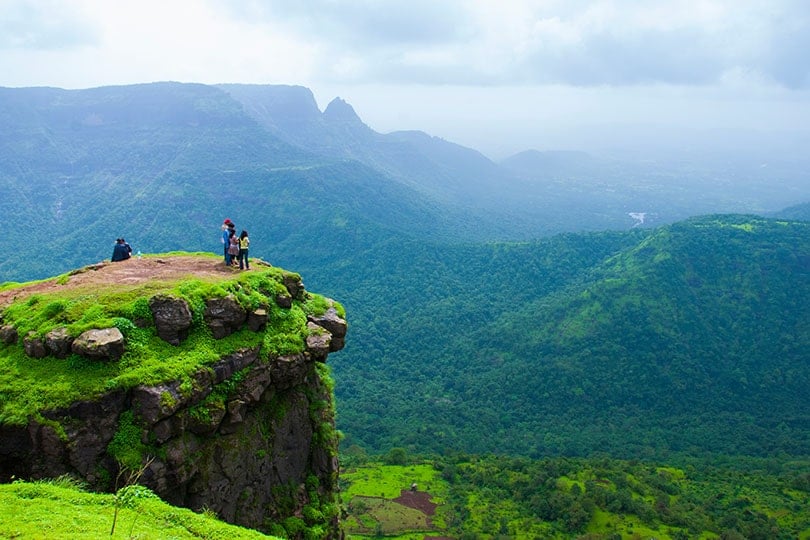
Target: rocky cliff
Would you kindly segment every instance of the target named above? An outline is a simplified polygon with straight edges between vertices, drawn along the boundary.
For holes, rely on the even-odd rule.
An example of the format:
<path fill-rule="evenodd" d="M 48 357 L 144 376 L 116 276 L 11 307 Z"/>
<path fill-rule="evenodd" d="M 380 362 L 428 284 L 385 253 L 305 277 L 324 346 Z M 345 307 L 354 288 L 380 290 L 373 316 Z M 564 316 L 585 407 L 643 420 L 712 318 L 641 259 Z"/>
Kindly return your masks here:
<path fill-rule="evenodd" d="M 97 489 L 112 490 L 127 482 L 140 482 L 174 505 L 211 510 L 228 522 L 288 536 L 332 537 L 337 535 L 337 447 L 330 375 L 325 364 L 328 354 L 342 348 L 347 325 L 342 307 L 333 301 L 306 291 L 299 275 L 256 263 L 250 272 L 235 272 L 213 257 L 180 255 L 102 264 L 45 282 L 0 288 L 0 366 L 4 374 L 0 380 L 0 479 L 53 477 L 64 474 L 79 476 Z"/>

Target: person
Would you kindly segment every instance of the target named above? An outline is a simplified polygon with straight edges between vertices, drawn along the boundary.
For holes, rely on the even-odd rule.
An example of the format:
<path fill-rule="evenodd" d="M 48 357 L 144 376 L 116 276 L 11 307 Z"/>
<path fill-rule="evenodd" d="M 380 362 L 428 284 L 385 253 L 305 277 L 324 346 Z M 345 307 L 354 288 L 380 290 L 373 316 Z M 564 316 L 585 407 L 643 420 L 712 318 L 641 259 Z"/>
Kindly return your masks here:
<path fill-rule="evenodd" d="M 116 262 L 125 260 L 130 258 L 131 247 L 128 251 L 128 246 L 125 242 L 123 238 L 117 238 L 116 241 L 111 259 L 112 262 Z"/>
<path fill-rule="evenodd" d="M 122 244 L 124 245 L 127 252 L 129 256 L 126 258 L 130 258 L 131 257 L 132 249 L 129 243 L 127 243 L 125 239 L 123 237 L 120 239 Z"/>
<path fill-rule="evenodd" d="M 239 253 L 239 239 L 235 232 L 235 228 L 229 228 L 229 255 L 231 259 L 231 266 L 236 266 Z"/>
<path fill-rule="evenodd" d="M 230 243 L 229 225 L 234 225 L 229 218 L 226 218 L 223 223 L 221 228 L 222 232 L 222 236 L 221 241 L 223 245 L 224 249 L 224 259 L 225 265 L 230 266 L 231 264 L 231 258 L 229 252 Z"/>
<path fill-rule="evenodd" d="M 242 230 L 239 237 L 239 252 L 238 257 L 240 270 L 243 269 L 249 269 L 249 262 L 248 258 L 249 246 L 250 242 L 249 239 L 247 230 Z"/>

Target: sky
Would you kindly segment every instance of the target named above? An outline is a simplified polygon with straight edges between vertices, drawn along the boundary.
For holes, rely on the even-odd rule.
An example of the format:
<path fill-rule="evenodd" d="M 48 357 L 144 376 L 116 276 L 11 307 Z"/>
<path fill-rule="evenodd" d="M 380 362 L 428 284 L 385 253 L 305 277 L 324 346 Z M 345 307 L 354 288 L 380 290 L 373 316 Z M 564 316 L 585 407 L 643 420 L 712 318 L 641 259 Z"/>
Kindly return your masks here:
<path fill-rule="evenodd" d="M 416 129 L 477 149 L 495 159 L 526 149 L 608 152 L 635 151 L 686 153 L 711 148 L 743 152 L 764 147 L 793 152 L 810 149 L 810 0 L 109 0 L 0 0 L 0 87 L 52 86 L 71 89 L 162 81 L 304 85 L 312 90 L 321 108 L 337 95 L 346 100 L 369 126 L 380 132 Z"/>

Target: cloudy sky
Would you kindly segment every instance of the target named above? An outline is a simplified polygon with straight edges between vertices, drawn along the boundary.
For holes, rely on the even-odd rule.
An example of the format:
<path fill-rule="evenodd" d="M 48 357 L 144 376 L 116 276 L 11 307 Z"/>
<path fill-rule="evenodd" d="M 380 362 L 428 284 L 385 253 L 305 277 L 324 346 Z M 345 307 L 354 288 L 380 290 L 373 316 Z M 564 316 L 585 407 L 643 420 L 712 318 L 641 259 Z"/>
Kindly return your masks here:
<path fill-rule="evenodd" d="M 810 122 L 810 3 L 806 0 L 130 0 L 0 0 L 0 87 L 49 86 L 76 88 L 160 81 L 295 84 L 311 87 L 322 109 L 334 96 L 341 96 L 378 132 L 418 128 L 498 158 L 526 148 L 608 150 L 656 145 L 674 152 L 696 145 L 775 144 L 807 148 Z"/>

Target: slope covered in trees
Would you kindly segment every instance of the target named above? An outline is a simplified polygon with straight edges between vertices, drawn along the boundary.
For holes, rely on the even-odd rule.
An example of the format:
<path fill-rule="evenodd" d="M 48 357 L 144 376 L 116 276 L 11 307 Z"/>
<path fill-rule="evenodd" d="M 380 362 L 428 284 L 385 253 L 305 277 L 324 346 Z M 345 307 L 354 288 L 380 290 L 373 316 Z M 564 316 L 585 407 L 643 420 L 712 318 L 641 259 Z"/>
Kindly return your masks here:
<path fill-rule="evenodd" d="M 810 378 L 810 224 L 770 220 L 748 216 L 713 216 L 691 220 L 648 232 L 563 236 L 537 243 L 403 249 L 402 244 L 377 258 L 378 269 L 367 281 L 339 293 L 355 316 L 356 339 L 336 364 L 340 422 L 350 444 L 381 450 L 394 446 L 442 451 L 448 448 L 530 455 L 589 455 L 602 452 L 629 457 L 687 454 L 806 455 L 810 452 L 807 409 Z M 347 283 L 337 274 L 332 283 Z"/>

